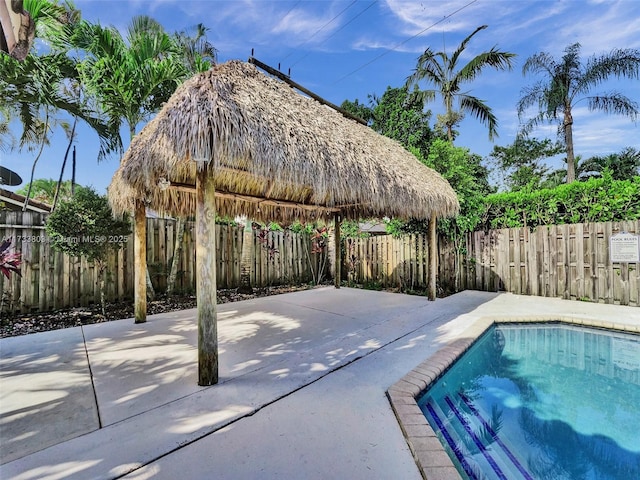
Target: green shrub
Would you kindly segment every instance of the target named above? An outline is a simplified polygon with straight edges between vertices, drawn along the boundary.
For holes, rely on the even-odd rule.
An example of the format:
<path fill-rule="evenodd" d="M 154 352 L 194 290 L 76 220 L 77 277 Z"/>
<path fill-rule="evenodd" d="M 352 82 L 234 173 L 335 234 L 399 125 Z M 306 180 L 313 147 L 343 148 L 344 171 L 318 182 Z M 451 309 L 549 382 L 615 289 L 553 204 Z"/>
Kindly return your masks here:
<path fill-rule="evenodd" d="M 640 177 L 636 176 L 626 180 L 613 180 L 609 172 L 598 178 L 592 178 L 585 182 L 576 182 L 561 185 L 553 189 L 544 189 L 532 191 L 523 190 L 515 192 L 488 195 L 484 203 L 484 219 L 477 229 L 491 229 L 525 227 L 533 228 L 540 225 L 619 221 L 640 219 Z"/>

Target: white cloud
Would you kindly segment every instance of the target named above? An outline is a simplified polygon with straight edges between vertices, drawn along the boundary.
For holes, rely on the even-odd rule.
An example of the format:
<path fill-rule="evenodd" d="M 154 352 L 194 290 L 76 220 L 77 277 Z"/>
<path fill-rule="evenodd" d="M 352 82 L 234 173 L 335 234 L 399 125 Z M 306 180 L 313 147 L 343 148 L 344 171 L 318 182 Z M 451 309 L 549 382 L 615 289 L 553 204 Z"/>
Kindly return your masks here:
<path fill-rule="evenodd" d="M 309 37 L 317 32 L 322 28 L 323 30 L 313 39 L 317 41 L 331 32 L 339 24 L 335 21 L 330 25 L 326 25 L 336 16 L 334 12 L 326 10 L 319 14 L 305 9 L 296 9 L 290 12 L 275 25 L 270 31 L 275 34 L 291 34 L 295 36 L 299 36 L 299 41 L 306 41 Z"/>
<path fill-rule="evenodd" d="M 468 14 L 472 11 L 477 12 L 476 3 L 464 8 L 470 1 L 458 0 L 446 2 L 422 2 L 395 0 L 386 0 L 386 6 L 395 17 L 404 23 L 400 27 L 404 35 L 413 35 L 429 27 L 436 28 L 433 24 L 437 24 L 436 33 L 466 31 L 473 27 L 477 22 L 473 15 Z M 452 14 L 463 7 L 462 12 L 452 15 Z"/>
<path fill-rule="evenodd" d="M 563 27 L 557 30 L 557 40 L 562 45 L 567 45 L 576 41 L 581 43 L 582 51 L 588 55 L 607 52 L 615 48 L 635 48 L 640 47 L 640 4 L 634 1 L 619 1 L 615 2 L 602 2 L 589 8 L 579 9 L 575 8 L 572 12 L 575 21 L 565 23 Z"/>

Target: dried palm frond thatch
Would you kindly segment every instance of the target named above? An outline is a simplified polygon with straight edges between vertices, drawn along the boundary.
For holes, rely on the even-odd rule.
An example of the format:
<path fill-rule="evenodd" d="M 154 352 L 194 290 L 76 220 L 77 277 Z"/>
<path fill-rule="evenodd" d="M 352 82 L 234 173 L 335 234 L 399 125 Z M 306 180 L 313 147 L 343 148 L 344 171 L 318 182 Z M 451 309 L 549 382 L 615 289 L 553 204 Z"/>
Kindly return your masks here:
<path fill-rule="evenodd" d="M 438 217 L 455 215 L 459 208 L 455 192 L 438 173 L 422 164 L 399 144 L 315 101 L 299 94 L 286 84 L 259 72 L 252 64 L 232 60 L 195 76 L 180 87 L 159 113 L 133 140 L 109 188 L 109 198 L 116 212 L 132 211 L 136 200 L 143 200 L 154 210 L 178 215 L 193 214 L 195 207 L 194 187 L 197 168 L 206 168 L 215 179 L 217 212 L 221 215 L 246 215 L 257 220 L 266 219 L 288 223 L 294 220 L 321 220 L 323 216 L 339 211 L 344 218 L 364 218 L 381 216 L 429 218 L 433 212 Z"/>

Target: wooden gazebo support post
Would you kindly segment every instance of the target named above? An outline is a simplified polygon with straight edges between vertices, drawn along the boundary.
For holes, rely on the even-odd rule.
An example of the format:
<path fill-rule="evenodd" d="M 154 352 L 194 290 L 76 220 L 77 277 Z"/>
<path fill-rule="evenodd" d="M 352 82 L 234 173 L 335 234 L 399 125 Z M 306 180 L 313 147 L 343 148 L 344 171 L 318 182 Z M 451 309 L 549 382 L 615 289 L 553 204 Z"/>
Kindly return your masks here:
<path fill-rule="evenodd" d="M 135 281 L 134 290 L 134 311 L 135 323 L 142 323 L 146 322 L 147 305 L 146 287 L 146 273 L 147 269 L 146 254 L 146 209 L 143 201 L 138 200 L 135 204 L 134 219 L 135 224 L 134 227 L 134 283 Z"/>
<path fill-rule="evenodd" d="M 341 270 L 342 272 L 341 257 L 340 230 L 341 218 L 340 213 L 335 213 L 334 218 L 334 228 L 335 262 L 335 266 L 334 285 L 336 289 L 339 289 L 341 285 Z"/>
<path fill-rule="evenodd" d="M 436 229 L 437 221 L 435 212 L 433 212 L 429 222 L 428 237 L 429 259 L 429 275 L 428 296 L 429 300 L 434 301 L 436 298 L 436 288 L 437 266 L 437 238 Z"/>
<path fill-rule="evenodd" d="M 198 332 L 198 386 L 209 386 L 218 383 L 217 307 L 216 282 L 216 251 L 215 197 L 214 178 L 206 166 L 199 165 L 196 176 L 196 289 Z"/>

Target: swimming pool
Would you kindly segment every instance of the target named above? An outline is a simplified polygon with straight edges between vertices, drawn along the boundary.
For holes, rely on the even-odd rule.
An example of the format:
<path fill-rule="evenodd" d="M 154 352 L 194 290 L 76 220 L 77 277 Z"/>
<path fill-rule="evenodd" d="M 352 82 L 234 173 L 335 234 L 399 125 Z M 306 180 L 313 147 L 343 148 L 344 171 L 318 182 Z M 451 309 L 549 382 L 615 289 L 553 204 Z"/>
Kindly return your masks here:
<path fill-rule="evenodd" d="M 462 357 L 418 399 L 418 403 L 463 478 L 532 479 L 621 479 L 640 478 L 640 336 L 555 323 L 518 325 L 508 324 L 494 325 L 472 345 Z"/>

